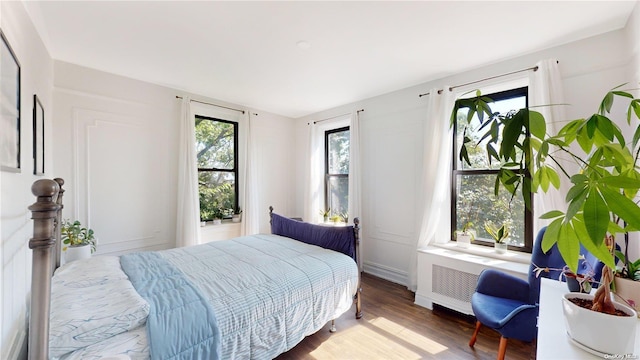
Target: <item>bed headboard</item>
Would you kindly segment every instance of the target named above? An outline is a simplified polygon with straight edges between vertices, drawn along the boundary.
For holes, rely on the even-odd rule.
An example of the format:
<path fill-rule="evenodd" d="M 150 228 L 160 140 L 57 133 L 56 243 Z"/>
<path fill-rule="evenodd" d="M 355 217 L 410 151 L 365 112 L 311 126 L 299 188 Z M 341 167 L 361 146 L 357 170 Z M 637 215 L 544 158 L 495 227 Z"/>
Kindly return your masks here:
<path fill-rule="evenodd" d="M 29 247 L 32 251 L 31 305 L 29 319 L 28 359 L 44 360 L 48 358 L 49 324 L 51 288 L 51 279 L 53 272 L 60 264 L 60 230 L 59 225 L 61 220 L 62 200 L 63 191 L 61 187 L 65 182 L 58 178 L 53 180 L 47 179 L 41 179 L 34 182 L 31 189 L 38 200 L 28 208 L 32 213 L 32 217 L 34 226 L 33 235 L 29 242 Z"/>

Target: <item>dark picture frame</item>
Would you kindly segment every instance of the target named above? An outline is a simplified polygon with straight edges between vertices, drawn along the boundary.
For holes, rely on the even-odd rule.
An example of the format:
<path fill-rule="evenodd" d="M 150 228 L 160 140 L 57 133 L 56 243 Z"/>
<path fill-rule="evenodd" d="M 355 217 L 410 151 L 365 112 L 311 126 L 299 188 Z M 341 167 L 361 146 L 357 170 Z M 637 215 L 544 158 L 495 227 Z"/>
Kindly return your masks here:
<path fill-rule="evenodd" d="M 15 54 L 1 29 L 0 36 L 2 40 L 2 44 L 0 44 L 0 151 L 0 170 L 10 172 L 21 172 L 20 135 L 20 65 Z"/>
<path fill-rule="evenodd" d="M 45 130 L 44 123 L 44 109 L 39 99 L 35 93 L 33 97 L 34 102 L 33 109 L 33 147 L 34 169 L 34 175 L 44 175 L 44 157 L 45 151 L 44 147 L 45 143 L 45 139 L 44 134 Z"/>

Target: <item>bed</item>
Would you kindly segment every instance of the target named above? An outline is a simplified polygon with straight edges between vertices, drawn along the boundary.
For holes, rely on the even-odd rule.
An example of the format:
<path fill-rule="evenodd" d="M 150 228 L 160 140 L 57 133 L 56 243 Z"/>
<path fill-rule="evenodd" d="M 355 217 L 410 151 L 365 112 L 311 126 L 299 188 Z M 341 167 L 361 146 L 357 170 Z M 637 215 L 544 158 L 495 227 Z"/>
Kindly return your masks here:
<path fill-rule="evenodd" d="M 331 322 L 331 331 L 335 331 L 334 320 L 355 305 L 355 318 L 362 318 L 358 244 L 358 220 L 351 226 L 324 226 L 310 224 L 280 216 L 270 207 L 271 234 L 259 234 L 188 247 L 115 256 L 98 256 L 60 266 L 58 225 L 61 219 L 64 180 L 40 179 L 31 188 L 37 200 L 30 208 L 34 224 L 34 234 L 28 245 L 33 251 L 31 303 L 28 350 L 29 359 L 250 359 L 270 359 L 292 348 L 303 339 Z"/>

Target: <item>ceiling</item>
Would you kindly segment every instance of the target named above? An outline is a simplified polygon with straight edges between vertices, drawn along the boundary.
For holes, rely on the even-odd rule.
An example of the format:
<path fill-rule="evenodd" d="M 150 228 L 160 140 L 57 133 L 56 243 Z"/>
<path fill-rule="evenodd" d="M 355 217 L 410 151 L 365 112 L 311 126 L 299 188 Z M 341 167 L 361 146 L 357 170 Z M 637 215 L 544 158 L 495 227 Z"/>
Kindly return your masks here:
<path fill-rule="evenodd" d="M 625 27 L 636 1 L 382 1 L 305 2 L 129 1 L 25 1 L 24 5 L 53 58 L 59 60 L 178 89 L 236 104 L 294 118 L 444 77 L 500 61 Z"/>

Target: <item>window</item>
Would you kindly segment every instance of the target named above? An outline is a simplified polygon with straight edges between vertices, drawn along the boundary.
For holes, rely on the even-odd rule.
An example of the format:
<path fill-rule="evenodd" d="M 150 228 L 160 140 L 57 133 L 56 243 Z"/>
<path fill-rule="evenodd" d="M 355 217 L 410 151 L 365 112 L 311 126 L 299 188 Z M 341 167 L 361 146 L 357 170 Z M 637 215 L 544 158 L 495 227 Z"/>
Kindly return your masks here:
<path fill-rule="evenodd" d="M 325 131 L 325 209 L 330 211 L 330 217 L 338 216 L 343 220 L 347 220 L 348 216 L 349 172 L 349 150 L 350 136 L 349 127 L 345 127 L 336 129 Z"/>
<path fill-rule="evenodd" d="M 476 143 L 489 128 L 480 128 L 480 122 L 476 114 L 467 124 L 468 108 L 462 108 L 458 111 L 454 133 L 454 154 L 452 178 L 452 210 L 451 220 L 452 232 L 460 229 L 470 221 L 474 224 L 473 228 L 476 232 L 474 243 L 484 245 L 493 245 L 493 240 L 484 227 L 485 222 L 492 222 L 499 227 L 503 224 L 507 224 L 511 234 L 509 248 L 515 250 L 531 252 L 533 240 L 532 221 L 532 213 L 527 209 L 521 196 L 517 196 L 512 199 L 508 191 L 501 188 L 497 199 L 494 194 L 494 188 L 496 176 L 501 165 L 494 160 L 489 164 L 487 153 L 486 140 L 482 142 L 477 146 L 468 146 L 468 153 L 471 166 L 459 159 L 458 155 L 465 135 L 469 137 Z M 505 114 L 511 110 L 517 110 L 527 106 L 527 87 L 515 89 L 487 95 L 493 102 L 489 104 L 493 113 Z"/>
<path fill-rule="evenodd" d="M 201 221 L 207 221 L 217 218 L 229 218 L 238 205 L 238 123 L 196 115 L 195 120 L 196 146 L 197 158 L 200 207 L 200 215 Z"/>

